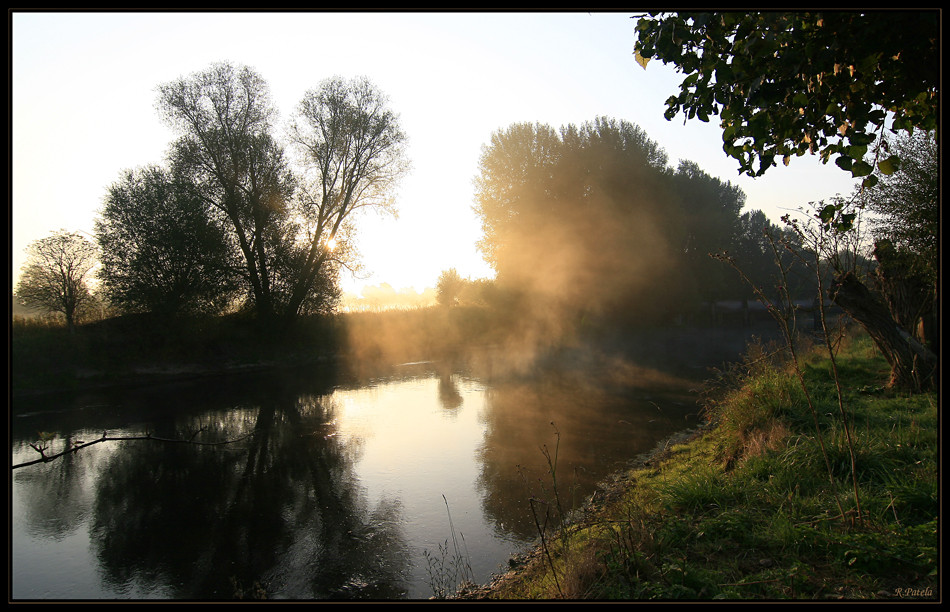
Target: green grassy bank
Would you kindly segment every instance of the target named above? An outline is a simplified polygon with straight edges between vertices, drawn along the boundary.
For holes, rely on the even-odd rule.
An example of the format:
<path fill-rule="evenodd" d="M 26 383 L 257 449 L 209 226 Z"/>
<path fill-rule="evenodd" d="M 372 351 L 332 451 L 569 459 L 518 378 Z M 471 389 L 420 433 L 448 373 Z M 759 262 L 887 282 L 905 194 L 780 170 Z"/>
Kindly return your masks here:
<path fill-rule="evenodd" d="M 859 335 L 842 344 L 836 360 L 841 403 L 827 349 L 814 346 L 799 358 L 800 381 L 793 364 L 755 349 L 711 390 L 707 402 L 708 425 L 685 440 L 640 461 L 594 500 L 584 519 L 543 535 L 539 549 L 521 561 L 521 565 L 485 588 L 471 590 L 467 597 L 487 599 L 712 600 L 939 599 L 939 483 L 938 394 L 904 395 L 885 390 L 889 367 L 866 336 Z"/>

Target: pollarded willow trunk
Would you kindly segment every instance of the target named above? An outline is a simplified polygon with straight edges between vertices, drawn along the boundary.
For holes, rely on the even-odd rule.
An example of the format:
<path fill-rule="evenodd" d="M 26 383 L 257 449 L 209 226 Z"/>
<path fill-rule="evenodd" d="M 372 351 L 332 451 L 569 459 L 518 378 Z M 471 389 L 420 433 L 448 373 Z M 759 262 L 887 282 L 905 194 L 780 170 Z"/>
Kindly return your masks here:
<path fill-rule="evenodd" d="M 865 329 L 883 353 L 891 368 L 890 387 L 918 392 L 935 386 L 938 360 L 936 355 L 913 337 L 909 332 L 898 325 L 883 299 L 869 290 L 852 272 L 837 276 L 831 289 L 832 300 Z"/>

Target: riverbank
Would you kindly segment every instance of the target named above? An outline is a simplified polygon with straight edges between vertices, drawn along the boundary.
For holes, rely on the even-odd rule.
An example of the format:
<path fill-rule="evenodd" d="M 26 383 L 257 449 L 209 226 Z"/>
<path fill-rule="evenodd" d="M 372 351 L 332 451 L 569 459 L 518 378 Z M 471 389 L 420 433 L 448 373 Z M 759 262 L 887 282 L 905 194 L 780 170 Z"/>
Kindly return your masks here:
<path fill-rule="evenodd" d="M 464 588 L 458 598 L 494 600 L 940 600 L 938 394 L 906 396 L 885 390 L 888 366 L 867 337 L 859 334 L 843 345 L 834 366 L 822 346 L 811 349 L 800 359 L 801 383 L 793 365 L 754 351 L 728 374 L 707 399 L 707 426 L 679 435 L 638 460 L 595 494 L 579 521 L 559 521 L 559 529 L 539 533 L 540 545 L 530 553 L 510 562 L 510 569 L 485 586 Z M 839 402 L 834 369 L 842 390 Z"/>
<path fill-rule="evenodd" d="M 569 369 L 599 368 L 604 355 L 634 363 L 648 363 L 652 369 L 698 379 L 706 378 L 708 367 L 734 361 L 750 338 L 776 335 L 774 323 L 741 327 L 651 327 L 625 331 L 587 329 L 582 333 L 544 334 L 514 317 L 488 308 L 457 306 L 340 314 L 299 319 L 291 331 L 269 329 L 252 317 L 240 315 L 174 320 L 163 320 L 149 315 L 129 315 L 81 325 L 71 333 L 62 325 L 39 319 L 16 317 L 11 324 L 10 385 L 13 397 L 165 383 L 285 368 L 346 366 L 366 371 L 419 360 L 450 360 L 461 356 L 486 376 L 530 374 L 534 369 L 554 366 Z"/>

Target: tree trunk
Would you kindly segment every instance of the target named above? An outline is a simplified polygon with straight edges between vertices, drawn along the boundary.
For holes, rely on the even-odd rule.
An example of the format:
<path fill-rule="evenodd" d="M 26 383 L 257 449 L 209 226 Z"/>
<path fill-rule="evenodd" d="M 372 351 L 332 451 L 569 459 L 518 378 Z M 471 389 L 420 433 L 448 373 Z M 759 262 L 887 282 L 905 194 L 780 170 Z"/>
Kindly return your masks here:
<path fill-rule="evenodd" d="M 917 258 L 903 251 L 896 249 L 889 241 L 881 240 L 875 244 L 874 254 L 879 264 L 875 272 L 875 279 L 887 305 L 898 325 L 936 354 L 931 326 L 921 324 L 928 321 L 934 313 L 936 289 L 934 285 L 915 263 Z"/>
<path fill-rule="evenodd" d="M 832 300 L 865 329 L 883 353 L 891 367 L 891 378 L 887 386 L 915 392 L 934 388 L 938 363 L 937 356 L 896 323 L 883 299 L 873 293 L 850 272 L 837 276 L 831 288 Z"/>

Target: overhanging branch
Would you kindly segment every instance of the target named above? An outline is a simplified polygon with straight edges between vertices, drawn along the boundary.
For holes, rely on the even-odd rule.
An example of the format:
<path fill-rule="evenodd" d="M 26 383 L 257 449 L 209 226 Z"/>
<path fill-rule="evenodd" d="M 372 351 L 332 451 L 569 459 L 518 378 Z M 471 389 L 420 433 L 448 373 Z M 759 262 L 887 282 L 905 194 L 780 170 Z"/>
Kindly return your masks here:
<path fill-rule="evenodd" d="M 202 446 L 220 446 L 234 443 L 252 437 L 253 433 L 238 438 L 216 442 L 203 442 L 195 441 L 194 437 L 201 431 L 199 430 L 189 439 L 173 439 L 156 437 L 149 434 L 141 436 L 110 436 L 104 431 L 101 437 L 93 441 L 78 443 L 54 455 L 44 455 L 45 448 L 31 444 L 30 446 L 42 456 L 38 459 L 13 465 L 11 469 L 15 469 L 51 461 L 95 444 L 113 441 L 146 440 L 168 443 L 187 444 Z"/>

